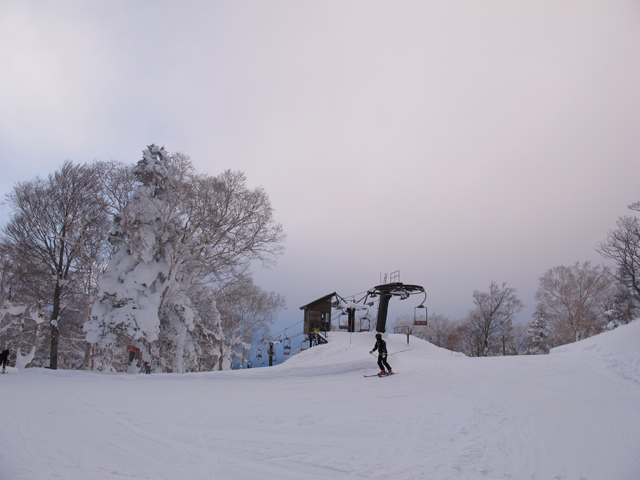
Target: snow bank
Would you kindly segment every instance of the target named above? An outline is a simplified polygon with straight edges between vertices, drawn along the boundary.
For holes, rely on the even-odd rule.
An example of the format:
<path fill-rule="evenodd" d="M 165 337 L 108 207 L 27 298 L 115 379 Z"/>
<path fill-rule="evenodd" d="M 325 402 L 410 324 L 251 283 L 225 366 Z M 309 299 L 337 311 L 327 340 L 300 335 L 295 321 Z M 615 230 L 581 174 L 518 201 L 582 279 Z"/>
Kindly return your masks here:
<path fill-rule="evenodd" d="M 581 341 L 552 349 L 550 354 L 578 355 L 588 360 L 593 364 L 598 364 L 619 375 L 623 378 L 640 384 L 640 319 L 628 324 Z"/>

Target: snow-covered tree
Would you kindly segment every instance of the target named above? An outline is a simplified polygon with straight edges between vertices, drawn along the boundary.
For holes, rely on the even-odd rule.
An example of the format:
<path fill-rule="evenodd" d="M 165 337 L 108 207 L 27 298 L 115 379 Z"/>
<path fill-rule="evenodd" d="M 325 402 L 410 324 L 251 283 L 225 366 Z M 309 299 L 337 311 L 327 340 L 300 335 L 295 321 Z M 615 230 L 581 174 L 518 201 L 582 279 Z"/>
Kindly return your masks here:
<path fill-rule="evenodd" d="M 31 309 L 25 305 L 21 305 L 13 306 L 10 301 L 6 301 L 0 310 L 0 318 L 2 321 L 0 324 L 0 338 L 6 338 L 5 333 L 11 330 L 15 330 L 15 339 L 11 343 L 5 340 L 1 343 L 3 348 L 11 346 L 10 351 L 15 360 L 15 367 L 19 369 L 25 368 L 34 360 L 39 344 L 41 327 L 45 321 L 45 316 L 35 309 Z M 26 336 L 25 331 L 28 329 L 32 330 L 31 341 L 25 345 Z M 22 353 L 26 350 L 26 354 Z"/>
<path fill-rule="evenodd" d="M 158 339 L 160 326 L 159 311 L 162 299 L 171 283 L 168 277 L 171 266 L 171 246 L 179 219 L 175 206 L 165 194 L 167 190 L 172 191 L 167 184 L 170 177 L 166 162 L 167 153 L 159 147 L 150 146 L 137 166 L 136 175 L 140 184 L 129 202 L 123 206 L 115 220 L 115 226 L 110 235 L 117 249 L 99 283 L 100 294 L 92 309 L 92 320 L 84 327 L 88 333 L 87 340 L 94 343 L 102 339 L 106 345 L 113 344 L 119 333 L 123 333 L 134 342 L 153 342 Z M 149 353 L 148 344 L 145 353 Z"/>
<path fill-rule="evenodd" d="M 204 289 L 206 285 L 221 277 L 243 272 L 252 260 L 271 262 L 280 251 L 283 237 L 281 226 L 274 222 L 272 209 L 266 193 L 261 189 L 248 189 L 243 173 L 227 171 L 216 177 L 195 174 L 189 158 L 181 154 L 171 155 L 162 148 L 151 144 L 144 152 L 134 171 L 138 185 L 129 201 L 121 202 L 114 215 L 115 225 L 110 238 L 116 250 L 100 283 L 100 295 L 93 308 L 91 318 L 86 324 L 87 340 L 108 345 L 123 337 L 142 346 L 144 360 L 152 370 L 183 372 L 197 351 L 203 337 L 211 336 L 219 338 L 222 334 L 212 290 Z M 205 303 L 211 312 L 209 316 L 202 314 Z"/>
<path fill-rule="evenodd" d="M 640 311 L 640 221 L 637 217 L 625 216 L 618 219 L 616 229 L 609 232 L 606 241 L 600 243 L 596 249 L 603 257 L 616 261 L 616 268 L 612 273 L 618 284 L 616 295 L 618 306 L 615 310 L 615 316 L 613 320 L 616 324 L 627 323 L 636 317 Z M 628 208 L 633 210 L 640 211 L 640 204 L 635 203 Z"/>
<path fill-rule="evenodd" d="M 529 323 L 527 333 L 528 344 L 527 353 L 530 354 L 545 354 L 549 352 L 549 343 L 550 331 L 547 322 L 545 309 L 541 306 L 538 307 L 533 314 L 533 318 Z"/>
<path fill-rule="evenodd" d="M 152 364 L 151 343 L 158 341 L 160 334 L 160 314 L 164 314 L 166 341 L 177 348 L 184 348 L 185 330 L 193 330 L 193 312 L 184 287 L 188 280 L 180 270 L 181 263 L 185 260 L 180 254 L 182 223 L 180 205 L 184 191 L 178 181 L 189 173 L 180 162 L 172 162 L 165 149 L 153 145 L 148 147 L 134 171 L 139 184 L 128 203 L 120 206 L 121 210 L 117 214 L 111 238 L 117 249 L 99 283 L 100 295 L 92 310 L 92 320 L 86 324 L 87 338 L 92 343 L 102 340 L 106 346 L 114 344 L 119 334 L 123 334 L 133 342 L 139 342 L 143 348 L 145 363 Z M 181 371 L 182 354 L 179 359 L 174 359 L 174 367 Z"/>
<path fill-rule="evenodd" d="M 637 318 L 640 313 L 640 298 L 622 282 L 618 279 L 627 275 L 625 272 L 618 272 L 615 283 L 612 290 L 612 293 L 605 305 L 603 316 L 608 320 L 607 329 L 612 329 L 628 323 Z"/>
<path fill-rule="evenodd" d="M 10 256 L 14 268 L 19 269 L 27 278 L 21 282 L 23 296 L 28 296 L 32 303 L 43 304 L 49 313 L 50 369 L 58 368 L 58 350 L 61 321 L 66 313 L 75 307 L 85 293 L 86 275 L 90 265 L 94 262 L 108 229 L 108 219 L 104 212 L 96 168 L 91 165 L 76 165 L 66 161 L 58 170 L 44 179 L 37 177 L 34 180 L 18 183 L 6 197 L 6 202 L 13 210 L 12 217 L 3 230 L 1 250 Z"/>

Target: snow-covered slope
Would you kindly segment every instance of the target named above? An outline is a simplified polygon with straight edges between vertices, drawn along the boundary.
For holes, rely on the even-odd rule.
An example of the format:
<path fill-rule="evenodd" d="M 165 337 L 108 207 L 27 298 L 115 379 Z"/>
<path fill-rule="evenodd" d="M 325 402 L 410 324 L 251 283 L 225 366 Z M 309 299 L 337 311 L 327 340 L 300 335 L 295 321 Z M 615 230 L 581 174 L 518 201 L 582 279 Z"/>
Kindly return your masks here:
<path fill-rule="evenodd" d="M 374 345 L 373 334 L 331 333 L 330 343 L 299 353 L 278 367 L 200 374 L 170 375 L 111 375 L 70 371 L 25 370 L 0 377 L 1 418 L 0 427 L 0 479 L 17 480 L 58 478 L 71 479 L 438 479 L 638 480 L 640 476 L 640 392 L 639 371 L 640 321 L 555 351 L 550 356 L 469 359 L 411 337 L 409 346 L 404 335 L 387 335 L 390 363 L 399 376 L 364 378 L 363 374 L 377 372 L 376 358 L 368 353 Z"/>
<path fill-rule="evenodd" d="M 579 355 L 584 360 L 588 359 L 594 367 L 605 367 L 610 371 L 617 374 L 626 379 L 640 384 L 640 321 L 637 320 L 626 326 L 600 334 L 582 341 L 553 349 L 551 354 L 570 354 Z"/>

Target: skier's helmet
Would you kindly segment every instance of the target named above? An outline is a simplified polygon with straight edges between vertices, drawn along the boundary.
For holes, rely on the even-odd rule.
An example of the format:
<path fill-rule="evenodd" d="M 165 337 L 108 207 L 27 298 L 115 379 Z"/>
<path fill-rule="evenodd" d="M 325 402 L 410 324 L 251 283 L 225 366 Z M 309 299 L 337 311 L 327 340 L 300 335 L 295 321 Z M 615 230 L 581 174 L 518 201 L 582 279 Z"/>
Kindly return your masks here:
<path fill-rule="evenodd" d="M 381 338 L 382 336 L 382 334 L 380 333 L 378 333 L 374 336 L 377 338 Z"/>

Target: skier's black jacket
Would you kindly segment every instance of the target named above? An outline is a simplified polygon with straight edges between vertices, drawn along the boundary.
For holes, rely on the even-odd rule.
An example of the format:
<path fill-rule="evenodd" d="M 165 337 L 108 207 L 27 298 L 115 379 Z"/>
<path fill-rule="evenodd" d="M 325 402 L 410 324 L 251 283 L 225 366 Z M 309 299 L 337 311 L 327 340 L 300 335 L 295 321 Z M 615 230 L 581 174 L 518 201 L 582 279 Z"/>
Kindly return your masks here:
<path fill-rule="evenodd" d="M 377 338 L 376 343 L 373 349 L 373 351 L 374 351 L 378 350 L 379 354 L 380 355 L 385 356 L 387 355 L 387 351 L 386 342 L 381 338 Z"/>

